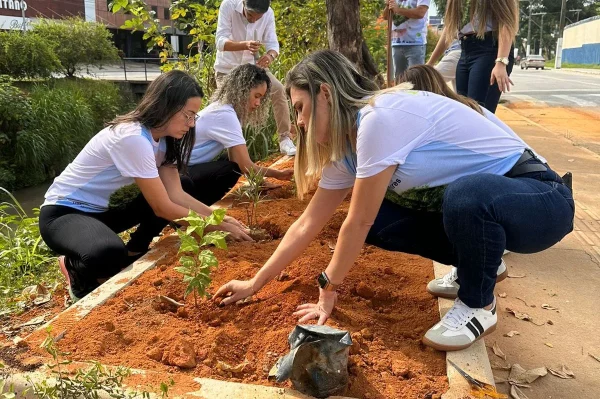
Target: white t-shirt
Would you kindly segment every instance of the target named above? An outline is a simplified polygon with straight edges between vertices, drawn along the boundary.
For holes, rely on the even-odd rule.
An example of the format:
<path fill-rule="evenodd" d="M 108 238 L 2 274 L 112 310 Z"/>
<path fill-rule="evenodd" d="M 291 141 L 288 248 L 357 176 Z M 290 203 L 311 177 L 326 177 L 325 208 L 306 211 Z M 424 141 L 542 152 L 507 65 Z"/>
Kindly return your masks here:
<path fill-rule="evenodd" d="M 392 46 L 419 45 L 424 45 L 427 41 L 427 35 L 428 13 L 427 11 L 422 19 L 413 19 L 394 13 L 392 26 L 391 41 Z M 412 9 L 417 8 L 420 6 L 430 6 L 430 0 L 396 0 L 397 5 L 403 8 Z"/>
<path fill-rule="evenodd" d="M 216 102 L 209 105 L 198 113 L 198 118 L 195 125 L 195 143 L 190 158 L 189 165 L 195 165 L 212 161 L 224 150 L 239 145 L 247 145 L 243 134 L 241 124 L 233 107 L 228 104 L 221 104 Z"/>
<path fill-rule="evenodd" d="M 342 160 L 325 166 L 319 186 L 326 189 L 339 189 L 352 187 L 356 178 L 366 178 L 376 175 L 390 166 L 398 165 L 387 188 L 399 194 L 413 188 L 437 187 L 448 184 L 464 176 L 481 173 L 504 175 L 511 169 L 528 146 L 501 121 L 492 121 L 461 103 L 429 92 L 413 91 L 382 94 L 376 98 L 374 106 L 366 105 L 358 114 L 357 155 L 349 154 Z"/>
<path fill-rule="evenodd" d="M 106 127 L 91 139 L 77 156 L 54 181 L 46 193 L 44 205 L 63 205 L 86 212 L 107 212 L 110 197 L 115 191 L 123 187 L 134 183 L 134 178 L 155 178 L 159 176 L 158 169 L 164 161 L 166 150 L 166 142 L 163 137 L 157 143 L 153 138 L 149 130 L 138 123 L 125 123 L 110 127 Z"/>

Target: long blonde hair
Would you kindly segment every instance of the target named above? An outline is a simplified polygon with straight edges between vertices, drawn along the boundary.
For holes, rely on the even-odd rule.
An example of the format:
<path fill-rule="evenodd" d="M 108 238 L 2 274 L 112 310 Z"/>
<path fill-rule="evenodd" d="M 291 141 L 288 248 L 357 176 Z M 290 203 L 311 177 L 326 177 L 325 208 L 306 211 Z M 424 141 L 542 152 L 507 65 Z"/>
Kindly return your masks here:
<path fill-rule="evenodd" d="M 483 114 L 483 111 L 477 102 L 471 99 L 456 93 L 451 89 L 445 81 L 442 75 L 432 66 L 423 64 L 424 65 L 416 65 L 409 67 L 399 79 L 399 83 L 411 83 L 414 90 L 425 91 L 444 96 L 461 103 L 471 108 L 481 114 Z"/>
<path fill-rule="evenodd" d="M 378 86 L 372 81 L 360 74 L 355 66 L 345 57 L 341 53 L 329 50 L 320 50 L 310 54 L 289 71 L 286 78 L 286 90 L 289 97 L 291 87 L 308 92 L 312 102 L 311 117 L 306 130 L 298 128 L 297 151 L 294 168 L 298 195 L 301 200 L 321 175 L 322 168 L 329 163 L 342 160 L 351 151 L 356 152 L 356 139 L 357 131 L 356 120 L 359 110 L 368 104 L 368 97 L 372 95 L 378 90 Z M 316 97 L 320 92 L 322 83 L 327 85 L 330 91 L 329 141 L 324 144 L 317 143 L 314 131 L 316 112 Z"/>
<path fill-rule="evenodd" d="M 519 22 L 519 11 L 518 0 L 471 0 L 469 9 L 467 11 L 463 4 L 465 0 L 448 0 L 444 16 L 444 22 L 445 26 L 443 39 L 448 46 L 456 37 L 456 35 L 462 27 L 461 25 L 465 18 L 465 13 L 469 13 L 469 20 L 473 23 L 477 23 L 473 27 L 479 39 L 483 39 L 486 32 L 486 26 L 488 18 L 490 18 L 494 27 L 494 32 L 497 36 L 498 31 L 503 27 L 507 29 L 513 38 L 517 34 Z"/>

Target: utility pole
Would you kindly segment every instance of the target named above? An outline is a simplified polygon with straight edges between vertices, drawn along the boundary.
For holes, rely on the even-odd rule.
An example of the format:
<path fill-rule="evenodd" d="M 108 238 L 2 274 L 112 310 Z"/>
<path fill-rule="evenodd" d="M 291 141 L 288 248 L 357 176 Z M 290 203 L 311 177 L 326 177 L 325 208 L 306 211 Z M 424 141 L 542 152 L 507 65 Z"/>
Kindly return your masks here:
<path fill-rule="evenodd" d="M 23 19 L 22 26 L 23 32 L 27 31 L 26 30 L 26 22 L 25 9 L 27 6 L 25 2 L 26 1 L 21 0 L 20 3 L 21 10 L 22 14 L 22 21 Z"/>
<path fill-rule="evenodd" d="M 562 52 L 563 34 L 565 21 L 566 7 L 566 0 L 562 0 L 561 9 L 559 29 L 559 37 L 557 41 L 556 53 L 555 62 L 555 69 L 560 69 L 562 61 Z"/>
<path fill-rule="evenodd" d="M 567 11 L 571 12 L 575 12 L 577 13 L 576 16 L 576 22 L 578 22 L 579 18 L 579 13 L 583 10 L 581 9 L 574 9 L 570 10 Z"/>
<path fill-rule="evenodd" d="M 529 2 L 529 7 L 528 30 L 527 39 L 526 56 L 530 56 L 531 36 L 531 30 L 532 18 L 531 20 L 532 15 L 532 11 L 531 0 Z"/>
<path fill-rule="evenodd" d="M 543 43 L 543 19 L 546 14 L 545 12 L 541 13 L 536 13 L 531 15 L 541 15 L 540 34 L 540 40 L 539 55 L 542 55 Z"/>

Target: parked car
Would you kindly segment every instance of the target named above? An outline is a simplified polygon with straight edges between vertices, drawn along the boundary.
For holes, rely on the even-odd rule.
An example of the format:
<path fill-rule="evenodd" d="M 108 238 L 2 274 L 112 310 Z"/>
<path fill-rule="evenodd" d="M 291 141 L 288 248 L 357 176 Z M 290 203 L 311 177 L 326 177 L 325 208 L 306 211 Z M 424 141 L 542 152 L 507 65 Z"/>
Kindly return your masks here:
<path fill-rule="evenodd" d="M 539 55 L 531 55 L 526 57 L 521 61 L 520 65 L 521 69 L 525 69 L 534 68 L 537 70 L 541 68 L 543 70 L 545 66 L 545 59 L 543 56 Z"/>

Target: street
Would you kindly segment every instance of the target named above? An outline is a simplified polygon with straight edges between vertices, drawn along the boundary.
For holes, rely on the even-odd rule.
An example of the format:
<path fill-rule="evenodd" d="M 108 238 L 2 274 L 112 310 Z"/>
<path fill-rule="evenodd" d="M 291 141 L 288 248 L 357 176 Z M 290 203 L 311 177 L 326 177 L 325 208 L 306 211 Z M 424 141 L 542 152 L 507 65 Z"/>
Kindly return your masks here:
<path fill-rule="evenodd" d="M 509 103 L 522 102 L 529 102 L 541 106 L 583 107 L 587 108 L 600 107 L 600 74 L 590 74 L 574 72 L 567 69 L 555 70 L 537 70 L 533 69 L 522 70 L 516 64 L 510 77 L 515 82 L 509 94 L 504 94 L 501 99 Z"/>

